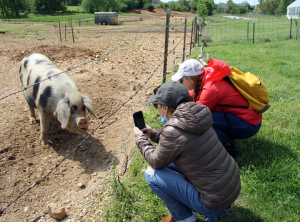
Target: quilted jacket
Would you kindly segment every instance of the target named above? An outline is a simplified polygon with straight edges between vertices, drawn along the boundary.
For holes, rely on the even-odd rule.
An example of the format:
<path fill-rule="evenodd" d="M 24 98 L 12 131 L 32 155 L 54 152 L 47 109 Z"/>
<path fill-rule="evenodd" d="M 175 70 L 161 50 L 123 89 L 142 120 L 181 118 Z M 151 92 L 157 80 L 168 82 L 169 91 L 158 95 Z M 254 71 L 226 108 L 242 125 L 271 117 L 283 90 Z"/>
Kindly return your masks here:
<path fill-rule="evenodd" d="M 193 102 L 190 102 L 179 105 L 166 124 L 162 131 L 154 130 L 151 134 L 150 138 L 153 142 L 158 143 L 156 149 L 150 142 L 144 133 L 136 138 L 136 142 L 141 152 L 147 161 L 155 170 L 167 166 L 173 162 L 180 171 L 184 174 L 186 179 L 195 187 L 200 194 L 203 205 L 208 208 L 214 210 L 220 210 L 225 209 L 231 205 L 237 198 L 240 192 L 241 185 L 238 166 L 233 158 L 226 151 L 212 127 L 213 122 L 210 110 L 204 105 L 197 104 Z"/>

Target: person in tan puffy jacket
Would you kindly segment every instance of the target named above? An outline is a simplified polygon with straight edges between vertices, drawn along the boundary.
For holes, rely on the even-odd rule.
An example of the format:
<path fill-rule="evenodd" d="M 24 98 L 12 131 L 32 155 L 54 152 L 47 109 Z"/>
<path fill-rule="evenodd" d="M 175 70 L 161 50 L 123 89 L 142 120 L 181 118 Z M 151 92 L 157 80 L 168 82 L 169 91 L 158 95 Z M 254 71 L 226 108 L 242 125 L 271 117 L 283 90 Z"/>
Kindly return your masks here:
<path fill-rule="evenodd" d="M 197 221 L 193 213 L 192 209 L 207 216 L 207 221 L 212 222 L 217 221 L 218 216 L 229 211 L 232 203 L 236 200 L 240 192 L 241 186 L 239 172 L 239 168 L 235 161 L 226 151 L 212 127 L 213 122 L 211 112 L 206 106 L 190 102 L 190 97 L 188 91 L 185 86 L 177 82 L 167 82 L 160 87 L 155 95 L 149 98 L 148 102 L 157 107 L 162 119 L 167 120 L 165 127 L 161 130 L 154 130 L 147 126 L 142 131 L 135 127 L 134 132 L 136 139 L 136 143 L 142 154 L 150 165 L 145 173 L 145 177 L 148 184 L 155 194 L 163 200 L 171 213 L 170 217 L 161 219 L 164 221 L 193 222 Z M 148 139 L 148 137 L 157 144 L 156 149 Z"/>

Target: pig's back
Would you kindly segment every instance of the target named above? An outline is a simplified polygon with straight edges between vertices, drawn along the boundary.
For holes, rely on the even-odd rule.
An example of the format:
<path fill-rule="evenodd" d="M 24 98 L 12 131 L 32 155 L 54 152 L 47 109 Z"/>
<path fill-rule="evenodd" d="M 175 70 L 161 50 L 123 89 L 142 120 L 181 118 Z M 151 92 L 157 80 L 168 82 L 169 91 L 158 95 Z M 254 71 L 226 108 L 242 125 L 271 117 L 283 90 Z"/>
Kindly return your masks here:
<path fill-rule="evenodd" d="M 59 100 L 63 98 L 66 93 L 73 93 L 77 92 L 77 88 L 75 84 L 68 75 L 64 73 L 59 69 L 45 56 L 41 54 L 35 53 L 27 56 L 23 59 L 20 69 L 20 79 L 23 86 L 24 87 L 30 86 L 45 79 L 48 79 L 27 89 L 24 92 L 25 97 L 29 105 L 36 108 L 40 106 L 46 111 L 47 110 L 51 112 L 55 111 L 56 106 Z M 54 77 L 50 77 L 57 74 L 62 73 Z"/>

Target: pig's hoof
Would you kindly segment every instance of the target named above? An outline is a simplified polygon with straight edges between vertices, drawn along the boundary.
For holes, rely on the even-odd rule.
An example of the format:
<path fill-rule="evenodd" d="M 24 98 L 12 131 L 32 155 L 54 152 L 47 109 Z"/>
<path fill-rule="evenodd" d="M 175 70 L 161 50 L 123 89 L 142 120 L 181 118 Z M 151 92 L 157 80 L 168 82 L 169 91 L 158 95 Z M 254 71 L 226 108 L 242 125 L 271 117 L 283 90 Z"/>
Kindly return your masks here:
<path fill-rule="evenodd" d="M 30 118 L 30 125 L 32 125 L 36 123 L 36 119 L 32 118 Z"/>
<path fill-rule="evenodd" d="M 41 142 L 42 146 L 44 146 L 48 144 L 48 140 L 40 139 L 40 144 Z"/>

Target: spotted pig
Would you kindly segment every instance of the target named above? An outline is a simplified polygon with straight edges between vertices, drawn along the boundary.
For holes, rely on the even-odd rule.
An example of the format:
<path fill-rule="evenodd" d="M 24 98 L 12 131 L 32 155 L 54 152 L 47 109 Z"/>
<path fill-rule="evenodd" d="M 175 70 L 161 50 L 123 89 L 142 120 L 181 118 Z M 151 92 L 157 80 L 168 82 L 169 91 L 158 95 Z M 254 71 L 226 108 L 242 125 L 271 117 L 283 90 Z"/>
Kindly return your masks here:
<path fill-rule="evenodd" d="M 24 95 L 29 107 L 30 117 L 30 123 L 32 124 L 36 122 L 35 113 L 34 109 L 37 109 L 39 113 L 41 129 L 40 141 L 43 145 L 48 144 L 48 135 L 50 119 L 53 117 L 57 117 L 63 129 L 66 129 L 72 133 L 83 134 L 88 130 L 88 122 L 85 115 L 86 108 L 91 114 L 97 118 L 93 109 L 92 103 L 88 96 L 81 95 L 78 91 L 76 86 L 69 76 L 60 70 L 45 56 L 39 53 L 35 53 L 26 56 L 22 61 L 19 72 L 21 84 L 26 87 L 45 79 L 47 80 L 28 88 L 24 91 Z M 62 73 L 54 77 L 49 77 L 59 73 Z"/>

